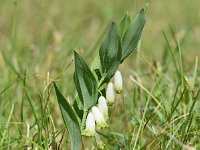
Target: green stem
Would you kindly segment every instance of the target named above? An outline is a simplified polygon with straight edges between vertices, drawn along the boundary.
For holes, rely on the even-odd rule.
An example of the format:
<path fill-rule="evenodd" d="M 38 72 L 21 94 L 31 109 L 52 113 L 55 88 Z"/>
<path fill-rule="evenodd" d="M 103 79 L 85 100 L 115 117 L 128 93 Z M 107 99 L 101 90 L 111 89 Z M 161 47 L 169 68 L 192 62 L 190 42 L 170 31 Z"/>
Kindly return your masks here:
<path fill-rule="evenodd" d="M 101 85 L 105 78 L 106 77 L 102 77 L 99 82 L 98 84 L 98 88 L 100 88 Z"/>
<path fill-rule="evenodd" d="M 84 128 L 86 120 L 88 110 L 84 110 L 83 116 L 81 124 L 81 133 L 84 129 Z"/>

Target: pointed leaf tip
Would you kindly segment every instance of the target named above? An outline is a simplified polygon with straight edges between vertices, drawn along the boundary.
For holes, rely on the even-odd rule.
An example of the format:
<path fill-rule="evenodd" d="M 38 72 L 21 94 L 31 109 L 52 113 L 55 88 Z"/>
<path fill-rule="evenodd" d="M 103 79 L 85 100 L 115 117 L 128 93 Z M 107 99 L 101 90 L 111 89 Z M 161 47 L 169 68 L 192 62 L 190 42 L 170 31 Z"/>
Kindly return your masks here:
<path fill-rule="evenodd" d="M 123 62 L 125 58 L 129 56 L 133 51 L 134 50 L 135 50 L 141 37 L 144 26 L 146 21 L 146 17 L 144 7 L 137 15 L 133 21 L 134 22 L 131 22 L 122 39 L 122 56 L 121 63 Z"/>
<path fill-rule="evenodd" d="M 145 14 L 149 6 L 149 2 L 148 4 L 147 2 L 144 8 L 144 9 Z"/>

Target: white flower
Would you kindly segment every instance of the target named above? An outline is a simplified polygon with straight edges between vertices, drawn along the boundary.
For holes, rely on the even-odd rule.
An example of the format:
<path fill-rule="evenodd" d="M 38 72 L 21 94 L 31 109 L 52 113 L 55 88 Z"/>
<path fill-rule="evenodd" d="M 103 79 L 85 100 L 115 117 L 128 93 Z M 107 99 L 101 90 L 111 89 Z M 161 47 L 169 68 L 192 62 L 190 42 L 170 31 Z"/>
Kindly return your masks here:
<path fill-rule="evenodd" d="M 90 112 L 87 117 L 86 120 L 86 127 L 84 131 L 83 130 L 83 135 L 88 136 L 94 136 L 95 132 L 95 120 L 92 112 Z"/>
<path fill-rule="evenodd" d="M 104 97 L 105 96 L 100 96 L 98 100 L 98 107 L 101 112 L 102 112 L 105 119 L 106 121 L 108 118 L 108 108 L 106 100 Z"/>
<path fill-rule="evenodd" d="M 120 94 L 122 90 L 122 77 L 120 71 L 117 70 L 114 76 L 114 85 L 116 93 Z"/>
<path fill-rule="evenodd" d="M 92 108 L 92 113 L 97 124 L 97 125 L 99 128 L 108 126 L 101 111 L 100 111 L 98 107 L 94 106 Z"/>
<path fill-rule="evenodd" d="M 109 83 L 106 91 L 106 99 L 109 105 L 112 105 L 114 103 L 115 95 L 113 85 L 113 83 Z"/>

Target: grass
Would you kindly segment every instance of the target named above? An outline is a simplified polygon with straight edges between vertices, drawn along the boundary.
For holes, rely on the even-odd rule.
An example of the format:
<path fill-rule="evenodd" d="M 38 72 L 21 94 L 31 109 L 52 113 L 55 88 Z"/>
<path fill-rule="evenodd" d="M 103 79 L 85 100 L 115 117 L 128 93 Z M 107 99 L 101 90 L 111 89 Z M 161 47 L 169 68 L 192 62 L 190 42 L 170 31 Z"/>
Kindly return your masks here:
<path fill-rule="evenodd" d="M 106 1 L 94 1 L 90 0 L 82 1 L 30 1 L 20 0 L 22 1 L 0 0 L 0 30 L 1 34 L 0 39 L 0 149 L 25 149 L 29 147 L 41 149 L 47 149 L 51 146 L 54 149 L 69 149 L 70 145 L 70 141 L 61 116 L 55 93 L 51 86 L 50 82 L 55 81 L 70 103 L 72 103 L 76 94 L 72 79 L 74 69 L 73 56 L 73 49 L 76 49 L 87 62 L 91 63 L 96 53 L 103 35 L 109 24 L 114 20 L 118 21 L 122 18 L 126 11 L 133 17 L 146 2 L 145 0 L 125 1 L 119 0 L 113 5 L 114 0 Z M 117 97 L 115 105 L 111 108 L 109 124 L 110 128 L 106 131 L 101 133 L 101 138 L 109 149 L 200 149 L 200 123 L 199 125 L 200 111 L 199 93 L 200 87 L 199 62 L 200 51 L 198 51 L 200 34 L 199 25 L 199 1 L 195 0 L 189 3 L 187 0 L 177 1 L 155 1 L 150 2 L 147 17 L 147 22 L 141 42 L 141 49 L 133 53 L 123 64 L 120 68 L 123 76 L 124 84 L 123 95 Z M 91 139 L 85 139 L 85 143 L 90 142 Z"/>

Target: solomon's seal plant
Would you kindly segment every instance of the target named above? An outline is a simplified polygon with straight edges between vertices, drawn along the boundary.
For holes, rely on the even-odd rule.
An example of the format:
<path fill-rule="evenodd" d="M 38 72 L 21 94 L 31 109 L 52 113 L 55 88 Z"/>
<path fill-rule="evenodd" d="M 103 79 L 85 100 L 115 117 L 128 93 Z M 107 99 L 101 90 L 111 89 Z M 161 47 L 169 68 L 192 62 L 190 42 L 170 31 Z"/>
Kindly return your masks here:
<path fill-rule="evenodd" d="M 110 105 L 113 105 L 115 101 L 115 92 L 119 94 L 122 92 L 122 76 L 118 69 L 120 64 L 136 49 L 142 33 L 146 20 L 145 8 L 141 10 L 132 22 L 128 14 L 126 14 L 119 24 L 113 22 L 106 33 L 99 50 L 99 53 L 94 60 L 91 67 L 88 66 L 83 59 L 78 53 L 74 51 L 74 60 L 75 64 L 74 79 L 74 83 L 79 97 L 76 97 L 72 106 L 68 103 L 55 84 L 54 85 L 58 101 L 63 119 L 66 126 L 68 130 L 71 141 L 71 150 L 79 150 L 83 147 L 82 140 L 83 136 L 95 136 L 91 138 L 96 139 L 97 147 L 104 147 L 99 135 L 103 128 L 109 127 L 109 114 L 108 112 Z M 114 75 L 114 82 L 111 81 Z"/>

